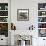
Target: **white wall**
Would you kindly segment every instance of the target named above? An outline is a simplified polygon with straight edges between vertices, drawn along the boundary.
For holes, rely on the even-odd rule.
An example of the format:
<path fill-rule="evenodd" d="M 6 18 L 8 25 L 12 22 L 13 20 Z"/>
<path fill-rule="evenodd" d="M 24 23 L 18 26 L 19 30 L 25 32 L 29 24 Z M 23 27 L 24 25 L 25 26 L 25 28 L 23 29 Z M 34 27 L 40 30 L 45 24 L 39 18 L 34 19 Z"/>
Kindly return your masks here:
<path fill-rule="evenodd" d="M 22 29 L 23 31 L 27 30 L 29 26 L 31 26 L 33 24 L 35 26 L 35 29 L 34 32 L 37 32 L 35 34 L 33 33 L 33 35 L 34 37 L 32 41 L 33 41 L 33 46 L 41 46 L 39 44 L 43 44 L 43 40 L 41 40 L 42 38 L 38 38 L 38 30 L 37 30 L 37 27 L 38 27 L 38 18 L 37 17 L 38 17 L 38 3 L 46 3 L 46 0 L 11 0 L 11 21 L 13 23 L 16 25 L 16 29 L 17 29 L 16 32 L 17 32 L 18 29 L 18 32 L 20 32 L 19 30 L 21 30 L 22 33 Z M 17 21 L 17 9 L 29 9 L 29 21 Z M 37 37 L 35 37 L 36 35 Z M 38 43 L 40 43 L 38 44 Z"/>
<path fill-rule="evenodd" d="M 8 3 L 8 0 L 0 0 L 0 3 Z"/>
<path fill-rule="evenodd" d="M 37 23 L 36 25 L 37 21 L 37 2 L 29 0 L 26 1 L 26 0 L 21 1 L 23 0 L 12 0 L 11 3 L 11 12 L 12 18 L 11 16 L 12 23 L 13 21 L 16 26 L 16 29 L 19 30 L 28 30 L 29 26 L 34 25 L 36 28 Z M 17 21 L 17 9 L 29 9 L 29 21 Z M 34 5 L 33 6 L 33 4 L 34 4 Z M 34 24 L 33 25 L 33 23 L 34 23 Z"/>

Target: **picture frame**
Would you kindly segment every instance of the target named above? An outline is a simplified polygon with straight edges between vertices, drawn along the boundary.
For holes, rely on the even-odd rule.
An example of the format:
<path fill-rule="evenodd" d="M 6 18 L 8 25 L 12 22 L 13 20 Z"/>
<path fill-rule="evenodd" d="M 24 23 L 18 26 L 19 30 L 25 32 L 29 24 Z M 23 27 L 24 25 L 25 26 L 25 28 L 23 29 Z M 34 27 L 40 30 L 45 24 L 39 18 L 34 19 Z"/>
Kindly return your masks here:
<path fill-rule="evenodd" d="M 17 21 L 29 21 L 29 9 L 17 9 Z"/>

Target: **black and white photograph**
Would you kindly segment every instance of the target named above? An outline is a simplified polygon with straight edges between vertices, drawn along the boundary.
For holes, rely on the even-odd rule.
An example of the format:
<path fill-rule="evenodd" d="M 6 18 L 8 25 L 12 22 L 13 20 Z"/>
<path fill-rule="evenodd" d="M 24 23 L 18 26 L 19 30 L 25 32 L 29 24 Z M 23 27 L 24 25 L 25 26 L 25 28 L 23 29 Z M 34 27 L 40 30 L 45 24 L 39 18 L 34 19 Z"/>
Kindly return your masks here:
<path fill-rule="evenodd" d="M 17 9 L 17 20 L 20 21 L 28 21 L 29 19 L 29 9 Z"/>

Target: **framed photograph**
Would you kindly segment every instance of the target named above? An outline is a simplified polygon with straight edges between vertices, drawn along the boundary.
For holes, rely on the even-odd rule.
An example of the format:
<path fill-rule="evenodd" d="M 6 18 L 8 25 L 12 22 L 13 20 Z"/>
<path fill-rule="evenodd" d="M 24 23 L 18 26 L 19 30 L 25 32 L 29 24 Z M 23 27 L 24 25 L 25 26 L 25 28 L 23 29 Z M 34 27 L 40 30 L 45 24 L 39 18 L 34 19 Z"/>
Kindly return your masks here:
<path fill-rule="evenodd" d="M 20 21 L 29 21 L 29 9 L 17 9 L 17 20 Z"/>

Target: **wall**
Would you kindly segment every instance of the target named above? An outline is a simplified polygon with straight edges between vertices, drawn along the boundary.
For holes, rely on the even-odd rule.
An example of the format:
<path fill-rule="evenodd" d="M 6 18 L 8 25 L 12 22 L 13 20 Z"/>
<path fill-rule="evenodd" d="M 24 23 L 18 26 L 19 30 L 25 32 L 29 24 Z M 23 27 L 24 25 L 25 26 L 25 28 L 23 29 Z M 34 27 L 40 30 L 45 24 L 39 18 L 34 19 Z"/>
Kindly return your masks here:
<path fill-rule="evenodd" d="M 36 30 L 38 26 L 37 22 L 38 24 L 38 17 L 37 19 L 38 15 L 37 17 L 38 13 L 38 3 L 42 2 L 40 3 L 44 2 L 44 4 L 46 0 L 42 0 L 44 1 L 40 0 L 41 1 L 36 0 L 22 0 L 24 1 L 20 0 L 19 1 L 17 0 L 11 0 L 11 22 L 15 24 L 16 25 L 16 29 L 19 30 L 28 30 L 29 26 L 34 25 Z M 17 21 L 17 9 L 29 9 L 29 21 Z M 25 2 L 26 2 L 26 3 L 25 4 Z"/>
<path fill-rule="evenodd" d="M 39 44 L 43 44 L 42 46 L 44 46 L 44 44 L 43 44 L 43 38 L 38 38 L 38 29 L 37 28 L 38 27 L 38 18 L 37 17 L 38 17 L 38 3 L 45 3 L 46 2 L 46 0 L 11 0 L 11 22 L 14 23 L 14 25 L 16 25 L 16 28 L 17 29 L 16 32 L 18 31 L 18 32 L 20 32 L 19 30 L 21 30 L 22 33 L 22 29 L 23 31 L 28 30 L 28 27 L 31 26 L 33 24 L 35 26 L 35 29 L 34 32 L 36 32 L 36 34 L 33 33 L 34 34 L 33 36 L 34 36 L 34 38 L 32 40 L 33 41 L 33 46 L 40 46 Z M 17 21 L 17 9 L 29 9 L 29 21 Z M 36 35 L 37 37 L 35 37 Z M 38 43 L 40 43 L 38 44 Z M 24 32 L 23 32 L 24 33 Z"/>
<path fill-rule="evenodd" d="M 0 3 L 8 3 L 8 0 L 0 0 Z"/>
<path fill-rule="evenodd" d="M 35 24 L 35 23 L 37 23 L 37 2 L 35 3 L 35 1 L 30 1 L 30 0 L 29 1 L 28 0 L 26 1 L 26 0 L 23 0 L 23 1 L 21 0 L 18 1 L 18 0 L 15 0 L 15 1 L 14 0 L 11 2 L 11 9 L 12 11 L 11 11 L 11 15 L 13 16 L 11 17 L 12 22 L 14 22 L 15 25 L 16 25 L 16 28 L 17 30 L 28 30 L 29 26 L 31 26 L 33 24 L 36 27 L 37 24 Z M 29 21 L 17 21 L 17 9 L 29 9 Z M 33 6 L 32 4 L 34 4 Z M 27 2 L 25 3 L 25 2 Z M 14 3 L 15 2 L 15 3 Z M 33 3 L 32 3 L 33 2 Z M 36 18 L 36 19 L 35 18 Z M 33 24 L 34 23 L 34 24 Z"/>

